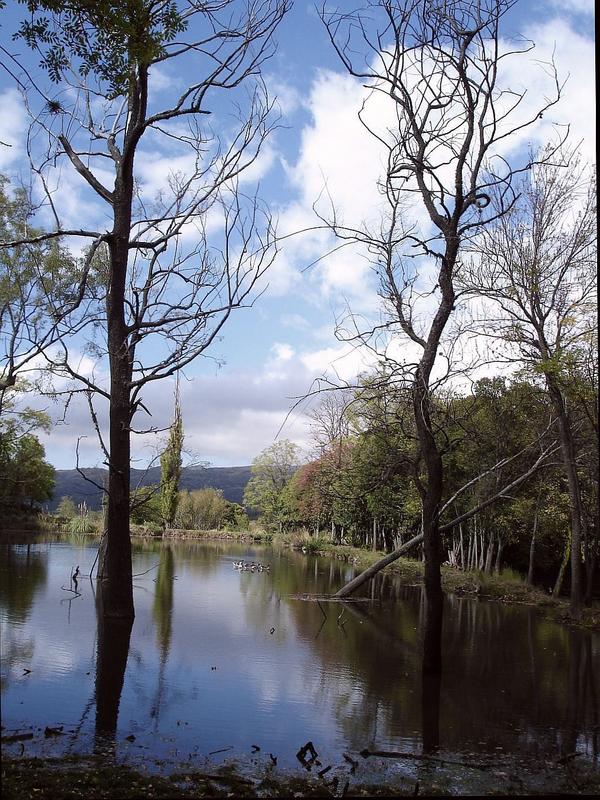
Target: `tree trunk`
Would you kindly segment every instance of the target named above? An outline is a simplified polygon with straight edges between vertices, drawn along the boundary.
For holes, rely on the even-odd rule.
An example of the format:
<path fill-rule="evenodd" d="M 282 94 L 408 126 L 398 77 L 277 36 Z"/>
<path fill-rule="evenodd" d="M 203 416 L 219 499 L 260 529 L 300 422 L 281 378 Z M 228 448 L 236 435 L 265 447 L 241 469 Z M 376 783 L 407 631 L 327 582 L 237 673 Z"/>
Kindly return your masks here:
<path fill-rule="evenodd" d="M 109 466 L 106 545 L 103 563 L 99 566 L 98 577 L 102 583 L 104 617 L 134 618 L 131 546 L 129 521 L 130 507 L 130 429 L 132 417 L 131 396 L 135 344 L 129 340 L 129 333 L 125 317 L 128 264 L 134 190 L 133 170 L 136 147 L 143 132 L 147 106 L 147 67 L 139 65 L 131 70 L 131 86 L 128 99 L 128 119 L 122 153 L 119 160 L 112 199 L 113 215 L 113 229 L 108 240 L 110 267 L 106 299 L 108 351 L 110 375 L 109 430 Z"/>
<path fill-rule="evenodd" d="M 441 503 L 443 486 L 443 463 L 433 435 L 429 411 L 429 390 L 426 380 L 428 372 L 423 373 L 420 366 L 417 371 L 413 393 L 413 405 L 420 447 L 427 472 L 427 477 L 422 490 L 422 509 L 423 545 L 425 560 L 424 578 L 426 601 L 426 645 L 424 651 L 423 672 L 439 672 L 441 668 L 441 631 L 443 611 L 443 596 L 441 582 L 441 564 L 442 558 L 438 516 Z"/>
<path fill-rule="evenodd" d="M 498 535 L 498 548 L 496 557 L 496 561 L 494 570 L 496 574 L 500 574 L 501 568 L 501 560 L 502 554 L 504 547 L 504 542 L 500 535 Z"/>
<path fill-rule="evenodd" d="M 529 555 L 529 561 L 527 579 L 527 585 L 533 585 L 534 561 L 537 529 L 541 494 L 540 493 L 537 500 L 535 509 Z"/>
<path fill-rule="evenodd" d="M 485 574 L 491 574 L 492 570 L 493 557 L 494 549 L 494 540 L 493 533 L 490 533 L 489 538 L 487 551 L 484 568 Z"/>
<path fill-rule="evenodd" d="M 580 618 L 583 602 L 583 576 L 581 552 L 582 538 L 582 508 L 579 481 L 576 468 L 575 449 L 571 427 L 563 395 L 552 373 L 546 373 L 546 381 L 550 396 L 558 419 L 559 437 L 563 464 L 567 478 L 570 502 L 571 532 L 571 598 L 570 613 L 576 619 Z"/>
<path fill-rule="evenodd" d="M 569 558 L 571 546 L 570 540 L 567 540 L 565 544 L 565 548 L 562 561 L 559 570 L 555 584 L 552 593 L 552 597 L 558 597 L 561 592 L 565 573 Z"/>
<path fill-rule="evenodd" d="M 377 549 L 377 522 L 375 516 L 373 519 L 372 543 L 372 550 L 374 553 Z"/>
<path fill-rule="evenodd" d="M 423 534 L 421 533 L 404 544 L 393 552 L 379 560 L 357 576 L 340 589 L 333 597 L 341 599 L 349 596 L 386 566 L 396 560 L 423 541 Z"/>
<path fill-rule="evenodd" d="M 122 191 L 123 198 L 120 202 L 115 199 L 115 222 L 110 245 L 110 274 L 107 301 L 108 349 L 110 373 L 109 436 L 109 454 L 108 499 L 106 517 L 106 542 L 102 560 L 98 568 L 98 578 L 102 581 L 103 601 L 103 615 L 111 617 L 134 618 L 131 546 L 129 522 L 130 504 L 130 446 L 132 355 L 129 348 L 128 335 L 125 319 L 125 293 L 131 213 L 131 200 L 133 189 L 132 185 L 129 193 L 126 187 Z"/>

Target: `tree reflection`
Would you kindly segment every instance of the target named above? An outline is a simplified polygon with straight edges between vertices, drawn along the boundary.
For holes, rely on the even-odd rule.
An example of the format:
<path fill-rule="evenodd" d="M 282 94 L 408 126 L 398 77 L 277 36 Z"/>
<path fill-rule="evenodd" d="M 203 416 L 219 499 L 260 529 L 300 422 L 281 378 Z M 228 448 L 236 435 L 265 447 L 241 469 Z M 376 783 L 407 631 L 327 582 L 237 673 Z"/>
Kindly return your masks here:
<path fill-rule="evenodd" d="M 2 641 L 2 667 L 0 677 L 0 692 L 7 690 L 12 669 L 18 665 L 29 667 L 34 654 L 35 642 L 33 637 L 24 638 L 24 626 L 33 608 L 36 594 L 46 586 L 48 553 L 39 551 L 38 547 L 32 548 L 32 544 L 20 545 L 11 544 L 0 547 L 0 607 L 6 614 L 6 619 L 10 623 L 3 632 Z"/>
<path fill-rule="evenodd" d="M 172 549 L 168 544 L 160 550 L 159 563 L 153 607 L 153 616 L 155 621 L 158 644 L 160 652 L 157 693 L 151 714 L 155 719 L 155 726 L 157 727 L 160 714 L 160 709 L 164 692 L 164 675 L 171 642 L 172 626 L 174 567 L 174 559 Z"/>
<path fill-rule="evenodd" d="M 26 621 L 32 609 L 36 593 L 46 585 L 47 579 L 47 564 L 48 554 L 40 552 L 38 548 L 33 549 L 31 544 L 25 545 L 8 545 L 0 548 L 0 570 L 2 577 L 0 584 L 0 606 L 7 611 L 8 618 L 12 621 L 22 623 Z"/>
<path fill-rule="evenodd" d="M 97 582 L 96 608 L 98 632 L 97 639 L 96 677 L 95 686 L 96 708 L 95 741 L 96 749 L 105 753 L 114 749 L 120 701 L 128 657 L 133 620 L 107 617 L 102 613 L 103 603 L 102 581 Z"/>
<path fill-rule="evenodd" d="M 439 748 L 440 739 L 439 730 L 440 702 L 442 659 L 442 626 L 443 598 L 439 601 L 435 597 L 433 601 L 426 599 L 425 604 L 423 648 L 421 705 L 422 717 L 422 744 L 424 753 L 433 752 Z"/>

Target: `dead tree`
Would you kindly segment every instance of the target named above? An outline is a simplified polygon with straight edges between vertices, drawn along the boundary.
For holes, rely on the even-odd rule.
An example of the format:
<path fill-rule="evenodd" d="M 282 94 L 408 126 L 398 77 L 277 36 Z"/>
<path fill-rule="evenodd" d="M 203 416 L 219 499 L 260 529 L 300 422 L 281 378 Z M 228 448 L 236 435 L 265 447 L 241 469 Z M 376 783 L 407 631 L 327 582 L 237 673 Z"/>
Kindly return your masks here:
<path fill-rule="evenodd" d="M 101 443 L 109 470 L 105 559 L 102 568 L 105 616 L 134 617 L 129 523 L 131 435 L 142 427 L 134 417 L 147 411 L 141 392 L 150 383 L 173 375 L 212 347 L 233 310 L 252 304 L 276 250 L 271 216 L 255 195 L 242 193 L 240 177 L 257 158 L 274 125 L 273 102 L 260 79 L 261 66 L 273 51 L 273 34 L 289 7 L 288 0 L 157 3 L 140 0 L 100 12 L 90 3 L 59 4 L 42 0 L 29 4 L 30 14 L 17 33 L 39 52 L 56 89 L 40 95 L 40 79 L 13 65 L 33 120 L 27 148 L 55 230 L 42 238 L 87 242 L 92 250 L 100 322 L 93 351 L 99 364 L 108 363 L 109 381 L 80 371 L 70 352 L 75 343 L 63 338 L 61 355 L 53 359 L 53 368 L 76 381 L 87 392 L 95 426 L 100 433 L 94 404 L 100 397 L 108 404 L 109 434 Z M 94 217 L 77 226 L 64 221 L 57 170 L 78 172 Z M 153 151 L 184 166 L 172 170 L 154 197 L 144 191 L 144 170 Z M 187 87 L 175 81 L 168 93 L 160 93 L 160 70 L 182 77 L 187 69 L 192 77 Z M 217 126 L 217 111 L 227 114 L 227 129 Z M 237 125 L 231 126 L 231 108 L 239 114 Z M 3 241 L 4 248 L 24 242 Z"/>
<path fill-rule="evenodd" d="M 525 92 L 500 87 L 497 81 L 502 60 L 525 55 L 534 45 L 521 39 L 511 50 L 501 50 L 501 20 L 514 4 L 511 0 L 455 0 L 448 2 L 372 0 L 354 12 L 322 10 L 321 14 L 332 44 L 346 69 L 369 89 L 372 97 L 383 96 L 389 100 L 393 124 L 377 126 L 369 116 L 369 97 L 360 113 L 362 123 L 380 142 L 388 158 L 380 184 L 384 207 L 379 227 L 351 227 L 338 220 L 334 213 L 326 220 L 337 237 L 364 245 L 379 276 L 383 323 L 361 332 L 358 320 L 353 337 L 378 348 L 392 373 L 409 381 L 422 468 L 416 479 L 421 499 L 428 615 L 437 622 L 426 629 L 441 630 L 442 613 L 440 512 L 444 490 L 443 462 L 430 413 L 437 356 L 447 343 L 448 325 L 460 296 L 455 287 L 456 272 L 460 269 L 462 248 L 475 232 L 509 210 L 514 202 L 513 180 L 531 164 L 509 164 L 503 156 L 504 141 L 531 125 L 560 98 L 560 87 L 552 64 L 553 96 L 528 113 L 523 111 Z M 400 336 L 409 346 L 405 362 L 390 356 L 389 341 Z M 431 669 L 440 669 L 440 647 L 426 647 Z M 502 199 L 499 209 L 489 207 L 493 191 Z M 427 218 L 419 223 L 416 210 Z"/>

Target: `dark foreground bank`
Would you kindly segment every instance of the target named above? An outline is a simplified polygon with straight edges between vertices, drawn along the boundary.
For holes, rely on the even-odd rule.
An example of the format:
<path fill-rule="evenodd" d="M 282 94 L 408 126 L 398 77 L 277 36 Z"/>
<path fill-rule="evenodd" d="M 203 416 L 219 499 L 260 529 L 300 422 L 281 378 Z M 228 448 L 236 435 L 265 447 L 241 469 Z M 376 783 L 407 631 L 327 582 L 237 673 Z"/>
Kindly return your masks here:
<path fill-rule="evenodd" d="M 268 767 L 258 769 L 256 775 L 239 774 L 233 766 L 219 766 L 209 772 L 183 771 L 167 775 L 151 774 L 91 756 L 68 756 L 50 759 L 2 759 L 2 797 L 8 800 L 48 799 L 65 800 L 131 800 L 135 798 L 282 797 L 363 797 L 384 796 L 515 795 L 584 795 L 597 796 L 600 792 L 600 771 L 579 761 L 574 753 L 557 761 L 542 761 L 534 767 L 528 764 L 494 762 L 476 756 L 463 762 L 445 761 L 441 757 L 406 754 L 407 758 L 420 758 L 422 769 L 417 779 L 378 780 L 378 765 L 374 759 L 374 782 L 353 782 L 350 776 L 343 782 L 329 770 L 305 776 L 277 773 Z M 473 773 L 471 788 L 464 785 L 460 793 L 452 790 L 450 775 L 457 771 Z"/>

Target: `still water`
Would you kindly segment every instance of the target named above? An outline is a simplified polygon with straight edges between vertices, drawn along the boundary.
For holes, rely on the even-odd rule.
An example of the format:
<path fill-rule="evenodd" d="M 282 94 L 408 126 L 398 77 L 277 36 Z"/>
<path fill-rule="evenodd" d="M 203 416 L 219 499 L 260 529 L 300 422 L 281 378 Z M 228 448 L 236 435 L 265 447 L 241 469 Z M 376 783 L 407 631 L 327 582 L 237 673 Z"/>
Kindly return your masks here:
<path fill-rule="evenodd" d="M 96 555 L 97 543 L 40 542 L 0 545 L 0 600 L 2 655 L 2 736 L 34 731 L 34 737 L 5 746 L 14 755 L 86 753 L 110 746 L 119 760 L 166 770 L 185 763 L 194 767 L 229 759 L 253 768 L 303 769 L 296 754 L 310 739 L 322 765 L 351 765 L 345 754 L 358 762 L 361 776 L 392 770 L 409 778 L 419 761 L 358 756 L 362 750 L 419 753 L 433 748 L 440 757 L 466 761 L 486 757 L 502 787 L 519 759 L 519 777 L 537 766 L 574 761 L 600 771 L 600 634 L 560 627 L 533 609 L 449 596 L 446 600 L 443 640 L 444 668 L 440 687 L 422 686 L 420 633 L 424 610 L 422 591 L 384 574 L 365 591 L 360 602 L 344 605 L 306 600 L 302 594 L 331 594 L 353 576 L 356 569 L 341 561 L 226 542 L 141 542 L 134 545 L 135 621 L 132 631 L 98 625 L 93 584 L 87 579 Z M 237 571 L 232 564 L 240 559 L 271 564 L 268 572 Z M 70 574 L 79 564 L 78 596 L 71 592 Z M 47 726 L 61 731 L 44 735 Z"/>

